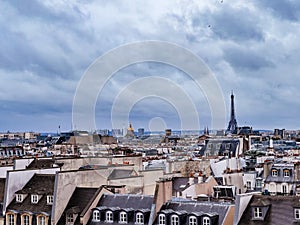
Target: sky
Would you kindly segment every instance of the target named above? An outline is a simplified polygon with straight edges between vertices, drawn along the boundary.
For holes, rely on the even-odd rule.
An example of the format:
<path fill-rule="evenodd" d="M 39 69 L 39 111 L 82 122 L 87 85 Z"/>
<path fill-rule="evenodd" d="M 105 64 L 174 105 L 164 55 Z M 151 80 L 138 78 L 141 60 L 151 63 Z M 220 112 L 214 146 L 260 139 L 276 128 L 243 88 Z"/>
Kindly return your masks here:
<path fill-rule="evenodd" d="M 299 90 L 300 78 L 300 40 L 300 2 L 296 0 L 255 0 L 251 1 L 231 0 L 203 0 L 199 1 L 185 0 L 144 1 L 132 0 L 101 1 L 35 0 L 28 1 L 16 0 L 5 0 L 0 2 L 1 15 L 0 22 L 0 132 L 13 131 L 49 131 L 82 129 L 72 122 L 72 111 L 74 97 L 81 80 L 88 68 L 100 57 L 109 51 L 125 44 L 151 40 L 155 40 L 175 44 L 191 51 L 205 63 L 217 81 L 224 98 L 226 109 L 226 121 L 223 127 L 212 127 L 212 115 L 209 101 L 205 92 L 195 84 L 188 74 L 173 66 L 158 62 L 141 62 L 129 65 L 115 72 L 100 90 L 95 105 L 95 127 L 89 129 L 112 129 L 112 122 L 118 115 L 112 118 L 112 108 L 119 98 L 126 102 L 126 96 L 120 94 L 134 82 L 139 79 L 159 76 L 172 82 L 177 87 L 178 93 L 183 90 L 195 107 L 199 117 L 199 126 L 202 130 L 206 126 L 212 129 L 225 129 L 229 118 L 230 102 L 230 94 L 233 89 L 235 96 L 236 118 L 239 126 L 249 125 L 256 129 L 272 129 L 276 128 L 299 129 L 300 94 Z M 156 96 L 148 94 L 134 104 L 130 111 L 129 118 L 121 125 L 127 128 L 129 120 L 135 129 L 141 127 L 152 130 L 168 128 L 181 129 L 178 108 L 164 96 Z M 178 100 L 177 107 L 184 107 L 183 101 Z M 145 81 L 139 86 L 145 88 L 150 84 Z M 168 94 L 175 96 L 177 91 Z"/>

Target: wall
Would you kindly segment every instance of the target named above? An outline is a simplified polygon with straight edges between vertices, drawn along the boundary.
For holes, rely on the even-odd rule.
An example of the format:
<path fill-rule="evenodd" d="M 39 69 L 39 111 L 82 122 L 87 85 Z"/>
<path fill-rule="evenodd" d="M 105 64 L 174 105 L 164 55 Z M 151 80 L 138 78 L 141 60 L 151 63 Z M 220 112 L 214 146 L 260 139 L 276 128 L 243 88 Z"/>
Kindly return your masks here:
<path fill-rule="evenodd" d="M 120 164 L 124 164 L 124 162 L 126 162 L 130 164 L 134 164 L 134 166 L 136 171 L 141 170 L 142 170 L 143 167 L 142 162 L 142 157 L 140 156 L 119 156 L 111 157 L 113 156 L 109 156 L 105 157 L 95 157 L 75 158 L 67 158 L 57 159 L 56 162 L 59 163 L 64 163 L 62 170 L 77 170 L 82 166 L 91 164 L 99 165 Z"/>
<path fill-rule="evenodd" d="M 126 193 L 133 194 L 143 194 L 143 176 L 136 176 L 134 177 L 129 177 L 120 179 L 110 180 L 108 182 L 109 185 L 126 185 L 125 190 L 126 188 Z"/>
<path fill-rule="evenodd" d="M 93 200 L 90 205 L 86 206 L 86 207 L 82 212 L 80 216 L 80 223 L 84 225 L 86 225 L 91 217 L 92 215 L 92 209 L 96 207 L 99 201 L 103 194 L 113 194 L 106 189 L 105 188 L 101 188 L 100 192 L 98 194 Z"/>
<path fill-rule="evenodd" d="M 234 185 L 236 188 L 236 194 L 238 194 L 245 193 L 246 189 L 244 186 L 243 177 L 243 173 L 231 173 L 227 174 L 224 174 L 223 177 L 225 186 L 226 185 Z"/>
<path fill-rule="evenodd" d="M 26 158 L 22 159 L 15 159 L 14 162 L 14 170 L 19 170 L 26 169 L 26 165 L 27 166 L 35 159 L 33 158 Z"/>
<path fill-rule="evenodd" d="M 107 170 L 103 169 L 101 170 L 90 170 L 62 171 L 57 173 L 56 175 L 54 191 L 54 201 L 52 209 L 52 213 L 51 224 L 54 225 L 57 223 L 69 201 L 76 187 L 99 187 L 107 184 L 107 179 L 104 175 Z"/>
<path fill-rule="evenodd" d="M 241 217 L 249 203 L 254 193 L 255 194 L 261 194 L 258 192 L 251 192 L 253 193 L 249 193 L 238 195 L 236 197 L 235 207 L 234 220 L 234 225 L 237 225 Z"/>
<path fill-rule="evenodd" d="M 40 174 L 54 174 L 60 169 L 58 168 L 50 168 L 52 169 L 47 169 L 27 170 L 23 170 L 7 171 L 7 172 L 4 197 L 3 214 L 5 213 L 6 208 L 11 201 L 13 200 L 15 192 L 23 188 L 25 185 L 31 178 L 35 173 Z"/>
<path fill-rule="evenodd" d="M 7 171 L 12 170 L 13 170 L 13 166 L 1 166 L 0 169 L 0 178 L 6 178 L 7 172 Z"/>
<path fill-rule="evenodd" d="M 247 181 L 250 181 L 251 182 L 251 186 L 250 190 L 254 190 L 255 189 L 256 177 L 257 177 L 256 173 L 244 173 L 243 180 L 244 186 L 247 186 Z"/>
<path fill-rule="evenodd" d="M 164 170 L 162 169 L 158 169 L 160 170 L 148 170 L 140 171 L 140 174 L 143 175 L 143 187 L 144 185 L 143 194 L 146 195 L 154 195 L 156 184 L 157 181 L 164 176 Z"/>
<path fill-rule="evenodd" d="M 176 171 L 180 171 L 183 176 L 189 176 L 191 172 L 197 172 L 201 171 L 204 173 L 202 174 L 210 175 L 210 161 L 208 160 L 181 160 L 183 161 L 175 160 L 167 160 L 166 165 L 166 173 L 173 173 Z"/>

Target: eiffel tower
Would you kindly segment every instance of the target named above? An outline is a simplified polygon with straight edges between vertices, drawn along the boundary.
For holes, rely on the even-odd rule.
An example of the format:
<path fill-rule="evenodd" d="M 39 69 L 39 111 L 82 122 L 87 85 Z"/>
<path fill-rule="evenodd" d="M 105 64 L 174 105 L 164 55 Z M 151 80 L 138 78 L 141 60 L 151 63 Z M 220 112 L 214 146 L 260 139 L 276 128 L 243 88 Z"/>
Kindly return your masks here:
<path fill-rule="evenodd" d="M 237 122 L 235 116 L 234 102 L 234 98 L 233 91 L 231 93 L 231 108 L 230 119 L 227 130 L 226 129 L 226 134 L 230 133 L 232 134 L 236 134 L 237 132 Z"/>

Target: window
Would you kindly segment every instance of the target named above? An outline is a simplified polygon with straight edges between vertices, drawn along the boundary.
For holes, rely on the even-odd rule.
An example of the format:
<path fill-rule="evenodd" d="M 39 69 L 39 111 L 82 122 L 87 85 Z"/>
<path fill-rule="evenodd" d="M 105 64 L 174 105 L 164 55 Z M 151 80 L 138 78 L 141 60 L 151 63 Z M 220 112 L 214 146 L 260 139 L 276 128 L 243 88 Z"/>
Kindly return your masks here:
<path fill-rule="evenodd" d="M 210 218 L 208 217 L 203 217 L 203 225 L 210 225 Z"/>
<path fill-rule="evenodd" d="M 13 214 L 8 214 L 8 218 L 7 219 L 8 225 L 14 225 L 15 223 L 15 215 Z"/>
<path fill-rule="evenodd" d="M 38 203 L 38 195 L 31 195 L 31 202 L 35 204 Z"/>
<path fill-rule="evenodd" d="M 278 171 L 275 169 L 272 170 L 272 175 L 273 177 L 277 177 L 278 175 Z"/>
<path fill-rule="evenodd" d="M 179 225 L 179 217 L 176 215 L 172 215 L 171 218 L 171 225 Z"/>
<path fill-rule="evenodd" d="M 158 224 L 161 225 L 165 225 L 166 223 L 166 218 L 164 214 L 159 214 L 158 220 Z"/>
<path fill-rule="evenodd" d="M 16 197 L 16 202 L 20 202 L 19 203 L 23 202 L 23 195 L 21 194 L 17 194 Z"/>
<path fill-rule="evenodd" d="M 251 181 L 246 181 L 246 185 L 248 190 L 251 190 Z"/>
<path fill-rule="evenodd" d="M 143 214 L 139 212 L 139 213 L 136 214 L 136 224 L 144 224 L 144 215 Z"/>
<path fill-rule="evenodd" d="M 282 193 L 284 194 L 288 193 L 287 190 L 287 185 L 283 184 L 282 187 Z"/>
<path fill-rule="evenodd" d="M 47 203 L 48 205 L 52 205 L 53 203 L 53 195 L 48 195 L 47 198 Z"/>
<path fill-rule="evenodd" d="M 255 207 L 254 210 L 254 218 L 262 218 L 262 208 L 258 207 Z"/>
<path fill-rule="evenodd" d="M 197 225 L 197 218 L 194 216 L 190 216 L 189 219 L 189 225 Z"/>
<path fill-rule="evenodd" d="M 127 213 L 125 212 L 120 212 L 119 216 L 120 215 L 119 223 L 127 223 Z"/>
<path fill-rule="evenodd" d="M 74 223 L 74 219 L 73 214 L 67 214 L 66 220 L 66 224 L 69 225 L 73 224 Z"/>
<path fill-rule="evenodd" d="M 29 225 L 30 223 L 30 219 L 29 215 L 23 215 L 22 218 L 22 223 L 23 221 L 22 225 Z"/>
<path fill-rule="evenodd" d="M 39 216 L 38 219 L 38 225 L 45 225 L 46 224 L 45 221 L 45 217 L 43 216 Z"/>
<path fill-rule="evenodd" d="M 284 177 L 289 177 L 290 176 L 290 172 L 287 168 L 285 171 L 284 169 L 283 175 L 284 173 Z"/>
<path fill-rule="evenodd" d="M 300 220 L 300 208 L 295 208 L 294 211 L 294 215 L 295 219 Z"/>
<path fill-rule="evenodd" d="M 256 186 L 257 188 L 261 188 L 262 186 L 262 181 L 260 180 L 256 180 Z"/>
<path fill-rule="evenodd" d="M 98 210 L 94 210 L 96 211 L 93 211 L 93 221 L 100 221 L 100 212 Z"/>
<path fill-rule="evenodd" d="M 113 221 L 113 215 L 112 211 L 107 211 L 106 214 L 106 218 L 105 222 L 112 223 Z"/>
<path fill-rule="evenodd" d="M 229 150 L 231 148 L 231 144 L 230 143 L 226 143 L 225 148 L 227 150 Z"/>

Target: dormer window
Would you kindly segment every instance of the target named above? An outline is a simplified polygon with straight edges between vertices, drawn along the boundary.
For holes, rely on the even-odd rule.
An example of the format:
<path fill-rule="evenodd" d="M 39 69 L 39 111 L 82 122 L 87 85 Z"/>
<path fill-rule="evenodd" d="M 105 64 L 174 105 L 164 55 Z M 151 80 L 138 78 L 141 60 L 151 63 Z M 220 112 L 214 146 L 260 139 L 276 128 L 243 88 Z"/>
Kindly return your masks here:
<path fill-rule="evenodd" d="M 203 225 L 210 225 L 211 224 L 210 220 L 211 221 L 209 217 L 205 216 L 207 217 L 203 217 Z"/>
<path fill-rule="evenodd" d="M 120 212 L 119 217 L 120 215 L 119 222 L 120 223 L 124 223 L 122 224 L 127 223 L 127 213 L 125 212 Z"/>
<path fill-rule="evenodd" d="M 67 214 L 66 219 L 66 224 L 69 225 L 73 225 L 74 223 L 74 217 L 72 213 L 68 213 L 70 214 Z"/>
<path fill-rule="evenodd" d="M 256 219 L 261 219 L 262 217 L 262 208 L 260 207 L 254 207 L 254 212 L 253 217 Z"/>
<path fill-rule="evenodd" d="M 143 213 L 138 212 L 136 215 L 136 224 L 144 224 L 144 217 Z"/>
<path fill-rule="evenodd" d="M 190 216 L 189 219 L 189 225 L 197 225 L 197 218 L 194 216 Z"/>
<path fill-rule="evenodd" d="M 163 214 L 159 214 L 158 219 L 158 224 L 161 225 L 165 225 L 166 223 L 166 216 Z"/>
<path fill-rule="evenodd" d="M 94 210 L 96 211 L 93 211 L 93 219 L 91 220 L 96 221 L 100 221 L 100 212 L 98 210 Z"/>
<path fill-rule="evenodd" d="M 171 225 L 179 225 L 179 217 L 176 215 L 172 215 L 171 218 Z"/>
<path fill-rule="evenodd" d="M 272 177 L 277 177 L 278 175 L 278 171 L 275 169 L 273 169 L 272 172 Z"/>
<path fill-rule="evenodd" d="M 17 194 L 16 197 L 16 202 L 20 202 L 19 203 L 23 202 L 23 195 L 21 194 Z"/>
<path fill-rule="evenodd" d="M 47 198 L 47 203 L 48 205 L 52 205 L 53 203 L 53 195 L 48 195 Z"/>
<path fill-rule="evenodd" d="M 32 196 L 31 194 L 31 203 L 36 204 L 38 203 L 38 195 L 33 194 Z"/>
<path fill-rule="evenodd" d="M 300 220 L 300 208 L 295 208 L 294 211 L 294 216 L 296 220 Z"/>
<path fill-rule="evenodd" d="M 284 177 L 289 177 L 290 175 L 290 171 L 287 169 L 286 169 L 283 171 Z"/>
<path fill-rule="evenodd" d="M 109 223 L 113 223 L 113 215 L 112 211 L 107 211 L 106 213 L 106 217 L 105 222 Z"/>

